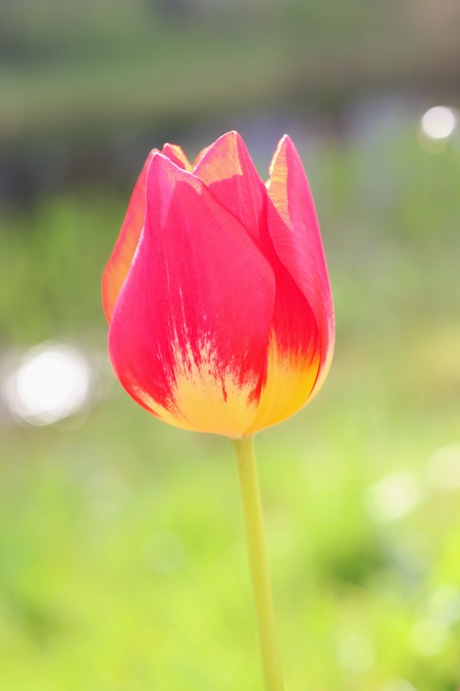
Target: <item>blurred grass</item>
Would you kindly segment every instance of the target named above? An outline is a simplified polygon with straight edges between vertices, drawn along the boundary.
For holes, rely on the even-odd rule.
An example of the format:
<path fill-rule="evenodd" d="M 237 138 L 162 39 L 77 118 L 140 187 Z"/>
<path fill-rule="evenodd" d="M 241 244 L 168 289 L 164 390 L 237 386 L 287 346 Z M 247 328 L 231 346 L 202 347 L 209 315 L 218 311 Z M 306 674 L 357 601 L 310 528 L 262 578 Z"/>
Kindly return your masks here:
<path fill-rule="evenodd" d="M 453 145 L 433 155 L 419 147 L 413 130 L 380 143 L 326 142 L 314 152 L 303 152 L 321 220 L 335 296 L 338 325 L 336 357 L 326 387 L 311 406 L 280 427 L 264 432 L 257 440 L 280 638 L 288 689 L 328 691 L 455 691 L 459 682 L 460 592 L 458 491 L 442 491 L 429 481 L 428 466 L 438 448 L 459 443 L 460 345 L 458 261 L 460 240 L 458 233 L 460 156 Z M 73 429 L 66 423 L 39 429 L 2 426 L 0 478 L 0 662 L 2 691 L 133 691 L 194 689 L 220 691 L 261 689 L 250 593 L 231 450 L 225 440 L 180 432 L 161 425 L 135 406 L 114 383 L 109 396 Z M 100 189 L 40 200 L 32 210 L 4 214 L 0 222 L 0 336 L 4 349 L 60 336 L 74 337 L 88 347 L 104 349 L 105 327 L 99 303 L 100 275 L 121 223 L 128 195 Z M 419 492 L 410 511 L 393 520 L 384 520 L 369 503 L 379 479 L 403 471 Z"/>

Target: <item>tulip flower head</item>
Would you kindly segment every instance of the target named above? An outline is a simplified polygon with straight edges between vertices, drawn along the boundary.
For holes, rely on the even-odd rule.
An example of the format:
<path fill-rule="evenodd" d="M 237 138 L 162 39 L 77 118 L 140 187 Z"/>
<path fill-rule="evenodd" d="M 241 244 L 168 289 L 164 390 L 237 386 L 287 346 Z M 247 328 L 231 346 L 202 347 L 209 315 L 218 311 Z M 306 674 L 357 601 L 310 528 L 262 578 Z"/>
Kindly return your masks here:
<path fill-rule="evenodd" d="M 121 231 L 103 277 L 103 306 L 109 325 L 109 353 L 115 373 L 126 391 L 154 416 L 177 427 L 237 438 L 247 436 L 290 417 L 306 404 L 321 387 L 331 363 L 334 339 L 334 317 L 332 299 L 321 237 L 310 189 L 299 155 L 288 135 L 281 139 L 273 157 L 268 181 L 264 183 L 258 174 L 240 135 L 231 131 L 202 151 L 192 165 L 178 146 L 168 144 L 150 153 L 135 186 Z"/>

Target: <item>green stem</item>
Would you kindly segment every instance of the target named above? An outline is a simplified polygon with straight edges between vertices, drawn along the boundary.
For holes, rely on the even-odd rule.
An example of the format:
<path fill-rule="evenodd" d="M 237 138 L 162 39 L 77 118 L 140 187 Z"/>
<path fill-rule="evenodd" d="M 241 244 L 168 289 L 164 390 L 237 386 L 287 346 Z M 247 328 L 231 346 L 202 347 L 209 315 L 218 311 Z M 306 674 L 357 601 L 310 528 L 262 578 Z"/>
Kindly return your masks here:
<path fill-rule="evenodd" d="M 253 437 L 245 437 L 233 440 L 236 457 L 241 495 L 247 546 L 253 589 L 262 657 L 266 687 L 267 691 L 283 691 L 284 687 L 275 631 L 275 622 L 269 575 L 263 518 Z"/>

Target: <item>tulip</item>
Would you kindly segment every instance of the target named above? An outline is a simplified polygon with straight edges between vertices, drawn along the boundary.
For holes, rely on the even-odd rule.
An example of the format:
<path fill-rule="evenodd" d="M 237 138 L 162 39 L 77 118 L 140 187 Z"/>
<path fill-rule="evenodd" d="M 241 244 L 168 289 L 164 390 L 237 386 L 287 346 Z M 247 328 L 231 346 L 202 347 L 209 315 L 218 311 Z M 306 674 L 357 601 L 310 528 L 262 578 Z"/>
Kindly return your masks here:
<path fill-rule="evenodd" d="M 334 317 L 330 287 L 320 233 L 308 182 L 294 145 L 287 135 L 281 139 L 271 162 L 269 179 L 265 185 L 259 176 L 240 136 L 232 131 L 201 152 L 191 165 L 180 147 L 168 144 L 150 153 L 134 189 L 120 234 L 103 276 L 103 303 L 109 326 L 109 351 L 114 370 L 122 385 L 137 402 L 159 419 L 184 429 L 221 434 L 232 438 L 236 457 L 264 673 L 267 691 L 283 691 L 284 687 L 277 645 L 253 437 L 255 432 L 288 418 L 313 398 L 327 375 L 333 353 Z"/>
<path fill-rule="evenodd" d="M 294 144 L 286 134 L 280 141 L 271 162 L 269 179 L 264 185 L 239 134 L 231 131 L 202 151 L 191 165 L 180 147 L 168 144 L 150 152 L 133 192 L 121 232 L 103 276 L 103 306 L 109 325 L 109 352 L 117 378 L 133 399 L 159 419 L 183 429 L 219 434 L 242 439 L 292 416 L 316 395 L 327 374 L 333 353 L 334 319 L 331 292 L 319 227 L 308 182 Z"/>

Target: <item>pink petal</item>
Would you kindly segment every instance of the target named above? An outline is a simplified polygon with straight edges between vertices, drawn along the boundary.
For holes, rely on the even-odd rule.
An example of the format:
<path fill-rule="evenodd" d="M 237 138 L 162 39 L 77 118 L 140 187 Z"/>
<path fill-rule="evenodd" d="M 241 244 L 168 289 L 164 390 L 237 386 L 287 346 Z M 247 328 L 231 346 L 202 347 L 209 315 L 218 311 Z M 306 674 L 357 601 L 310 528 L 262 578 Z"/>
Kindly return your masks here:
<path fill-rule="evenodd" d="M 265 427 L 276 424 L 290 417 L 306 404 L 310 398 L 317 378 L 320 361 L 320 333 L 316 319 L 307 300 L 277 255 L 268 234 L 265 234 L 262 245 L 264 253 L 269 261 L 275 276 L 276 292 L 269 346 L 267 375 L 261 393 L 257 414 L 247 433 L 254 433 Z"/>
<path fill-rule="evenodd" d="M 275 291 L 272 270 L 239 221 L 220 205 L 200 180 L 179 168 L 162 155 L 155 155 L 147 176 L 147 212 L 144 230 L 130 272 L 117 302 L 110 328 L 109 343 L 112 362 L 122 384 L 137 401 L 157 416 L 180 427 L 237 436 L 242 435 L 254 418 L 261 386 L 266 374 L 268 341 Z"/>
<path fill-rule="evenodd" d="M 116 245 L 103 273 L 102 284 L 102 304 L 108 322 L 110 323 L 117 299 L 131 266 L 133 258 L 143 226 L 146 202 L 145 197 L 146 175 L 153 157 L 158 150 L 154 149 L 150 153 L 145 163 L 134 188 Z"/>
<path fill-rule="evenodd" d="M 290 138 L 286 135 L 280 142 L 271 164 L 268 194 L 272 203 L 268 208 L 268 230 L 278 257 L 305 298 L 317 323 L 319 332 L 320 367 L 321 382 L 327 372 L 332 357 L 335 330 L 332 297 L 322 242 L 314 204 L 307 179 L 299 156 Z"/>
<path fill-rule="evenodd" d="M 158 153 L 158 149 L 153 149 L 149 154 L 134 188 L 116 245 L 103 273 L 102 286 L 102 298 L 103 308 L 108 322 L 110 322 L 114 307 L 119 294 L 130 268 L 143 226 L 145 211 L 145 187 L 147 171 L 154 154 Z M 165 144 L 161 152 L 178 166 L 186 170 L 191 170 L 191 165 L 180 146 L 169 144 Z"/>
<path fill-rule="evenodd" d="M 222 136 L 213 144 L 205 150 L 194 170 L 194 174 L 205 183 L 219 202 L 240 220 L 255 242 L 260 246 L 260 226 L 265 223 L 264 217 L 266 202 L 266 191 L 265 186 L 258 174 L 241 136 L 237 132 L 233 131 Z"/>
<path fill-rule="evenodd" d="M 261 394 L 257 414 L 247 433 L 253 433 L 265 427 L 276 424 L 290 417 L 301 409 L 310 399 L 317 379 L 320 361 L 320 350 L 319 329 L 308 303 L 285 269 L 274 261 L 272 265 L 276 281 L 276 294 L 269 348 L 267 374 Z"/>

